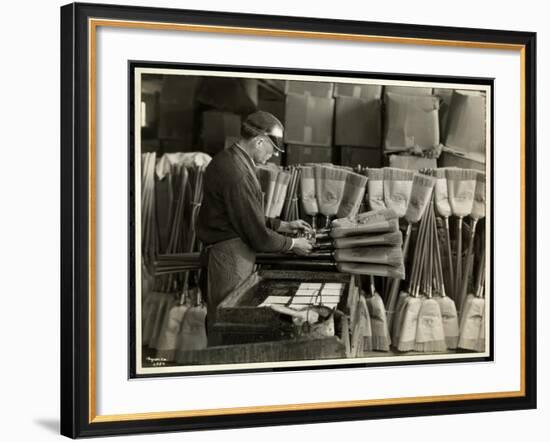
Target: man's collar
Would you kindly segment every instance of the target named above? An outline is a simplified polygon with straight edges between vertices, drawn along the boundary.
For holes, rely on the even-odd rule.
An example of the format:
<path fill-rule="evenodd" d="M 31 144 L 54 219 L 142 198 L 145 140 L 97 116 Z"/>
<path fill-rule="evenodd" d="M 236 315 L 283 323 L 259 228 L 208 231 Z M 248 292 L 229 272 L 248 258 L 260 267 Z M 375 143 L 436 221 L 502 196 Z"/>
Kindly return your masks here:
<path fill-rule="evenodd" d="M 242 152 L 243 152 L 247 159 L 251 162 L 252 166 L 256 167 L 256 165 L 253 159 L 247 151 L 237 142 L 233 144 Z"/>

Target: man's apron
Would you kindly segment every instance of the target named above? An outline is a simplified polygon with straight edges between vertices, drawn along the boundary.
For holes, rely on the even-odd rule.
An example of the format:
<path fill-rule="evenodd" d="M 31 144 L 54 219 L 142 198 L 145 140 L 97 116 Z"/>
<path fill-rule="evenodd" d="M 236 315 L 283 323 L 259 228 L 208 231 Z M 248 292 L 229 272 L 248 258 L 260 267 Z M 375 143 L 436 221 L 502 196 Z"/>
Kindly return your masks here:
<path fill-rule="evenodd" d="M 253 273 L 256 259 L 256 253 L 239 238 L 235 238 L 224 241 L 208 246 L 207 288 L 207 318 L 208 346 L 221 345 L 221 336 L 212 329 L 216 321 L 216 314 L 217 308 L 221 302 Z"/>

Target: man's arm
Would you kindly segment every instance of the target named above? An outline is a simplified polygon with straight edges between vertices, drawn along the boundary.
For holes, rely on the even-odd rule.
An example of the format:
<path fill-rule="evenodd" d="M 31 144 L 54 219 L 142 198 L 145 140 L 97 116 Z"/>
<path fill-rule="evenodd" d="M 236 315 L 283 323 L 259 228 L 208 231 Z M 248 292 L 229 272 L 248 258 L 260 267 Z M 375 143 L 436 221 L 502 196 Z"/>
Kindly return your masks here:
<path fill-rule="evenodd" d="M 260 202 L 257 197 L 255 190 L 244 177 L 239 183 L 224 190 L 224 199 L 231 223 L 233 227 L 241 238 L 253 249 L 258 252 L 282 252 L 290 250 L 292 245 L 292 240 L 278 233 L 267 225 L 280 228 L 280 220 L 278 224 L 276 219 L 270 222 L 266 222 Z"/>

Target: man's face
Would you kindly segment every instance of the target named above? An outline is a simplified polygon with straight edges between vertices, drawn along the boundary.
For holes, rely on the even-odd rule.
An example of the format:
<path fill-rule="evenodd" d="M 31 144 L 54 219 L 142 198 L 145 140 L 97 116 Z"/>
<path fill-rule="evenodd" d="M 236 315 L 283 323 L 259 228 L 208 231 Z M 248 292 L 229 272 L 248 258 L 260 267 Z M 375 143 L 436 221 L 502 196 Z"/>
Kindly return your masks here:
<path fill-rule="evenodd" d="M 274 154 L 274 147 L 272 143 L 269 138 L 270 137 L 264 136 L 258 136 L 256 142 L 256 148 L 254 158 L 255 163 L 265 164 Z"/>

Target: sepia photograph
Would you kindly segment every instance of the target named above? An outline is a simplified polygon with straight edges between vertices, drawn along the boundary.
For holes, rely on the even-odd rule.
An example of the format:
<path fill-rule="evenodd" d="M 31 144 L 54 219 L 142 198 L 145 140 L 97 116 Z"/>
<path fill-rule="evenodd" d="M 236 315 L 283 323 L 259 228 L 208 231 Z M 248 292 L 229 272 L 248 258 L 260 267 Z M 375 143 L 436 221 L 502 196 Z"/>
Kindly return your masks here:
<path fill-rule="evenodd" d="M 492 79 L 416 78 L 360 73 L 344 76 L 320 72 L 296 73 L 255 69 L 130 62 L 130 210 L 132 230 L 130 234 L 130 343 L 131 377 L 382 365 L 486 361 L 492 359 L 491 228 Z"/>

